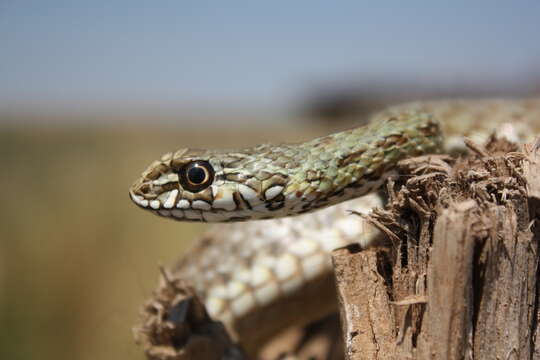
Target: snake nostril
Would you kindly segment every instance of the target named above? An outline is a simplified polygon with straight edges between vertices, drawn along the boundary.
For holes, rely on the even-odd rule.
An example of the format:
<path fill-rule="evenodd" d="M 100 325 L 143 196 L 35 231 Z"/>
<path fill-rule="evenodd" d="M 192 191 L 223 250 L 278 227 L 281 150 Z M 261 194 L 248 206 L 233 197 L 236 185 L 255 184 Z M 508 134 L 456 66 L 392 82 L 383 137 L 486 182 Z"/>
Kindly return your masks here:
<path fill-rule="evenodd" d="M 143 194 L 148 194 L 150 192 L 151 188 L 150 184 L 148 183 L 144 183 L 139 186 L 138 191 L 139 192 Z"/>
<path fill-rule="evenodd" d="M 131 192 L 135 195 L 146 197 L 147 196 L 151 193 L 151 188 L 152 190 L 151 184 L 147 182 L 138 182 L 132 185 Z"/>

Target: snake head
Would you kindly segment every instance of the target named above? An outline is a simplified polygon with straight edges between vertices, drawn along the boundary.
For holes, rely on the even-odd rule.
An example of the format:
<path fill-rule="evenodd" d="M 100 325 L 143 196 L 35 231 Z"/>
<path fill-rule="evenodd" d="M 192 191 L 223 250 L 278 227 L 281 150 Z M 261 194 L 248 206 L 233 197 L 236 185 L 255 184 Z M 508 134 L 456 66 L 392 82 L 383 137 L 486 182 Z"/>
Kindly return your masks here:
<path fill-rule="evenodd" d="M 255 149 L 232 151 L 182 149 L 174 153 L 167 153 L 148 167 L 130 189 L 130 197 L 138 206 L 162 216 L 182 221 L 224 222 L 275 217 L 275 213 L 270 216 L 269 210 L 277 210 L 283 207 L 285 200 L 282 192 L 287 183 L 288 177 L 285 173 L 262 171 L 260 158 L 255 159 L 252 155 Z M 262 147 L 255 150 L 260 153 Z"/>

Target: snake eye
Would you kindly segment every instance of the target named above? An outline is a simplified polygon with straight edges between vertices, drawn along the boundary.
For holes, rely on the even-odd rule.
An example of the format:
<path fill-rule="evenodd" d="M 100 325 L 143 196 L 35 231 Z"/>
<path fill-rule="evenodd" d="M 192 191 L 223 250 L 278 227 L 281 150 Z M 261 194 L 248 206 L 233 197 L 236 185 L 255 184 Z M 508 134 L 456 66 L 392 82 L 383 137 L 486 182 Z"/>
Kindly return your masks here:
<path fill-rule="evenodd" d="M 192 192 L 198 192 L 206 188 L 213 182 L 214 176 L 214 171 L 212 167 L 209 162 L 200 160 L 198 161 L 193 161 L 182 167 L 179 172 L 179 180 L 183 188 Z"/>

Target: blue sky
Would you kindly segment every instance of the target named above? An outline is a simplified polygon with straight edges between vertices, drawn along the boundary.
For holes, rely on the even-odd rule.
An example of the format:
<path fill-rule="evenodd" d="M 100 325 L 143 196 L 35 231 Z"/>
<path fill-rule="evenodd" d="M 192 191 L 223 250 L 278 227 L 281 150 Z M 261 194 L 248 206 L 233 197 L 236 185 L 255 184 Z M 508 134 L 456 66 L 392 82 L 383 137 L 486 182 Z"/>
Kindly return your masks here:
<path fill-rule="evenodd" d="M 206 1 L 43 1 L 1 0 L 0 5 L 0 109 L 23 106 L 74 106 L 105 103 L 121 104 L 144 103 L 167 106 L 181 104 L 275 105 L 284 103 L 314 83 L 365 76 L 401 76 L 449 79 L 456 77 L 500 75 L 507 78 L 540 69 L 540 0 L 509 1 L 333 1 L 212 2 Z"/>

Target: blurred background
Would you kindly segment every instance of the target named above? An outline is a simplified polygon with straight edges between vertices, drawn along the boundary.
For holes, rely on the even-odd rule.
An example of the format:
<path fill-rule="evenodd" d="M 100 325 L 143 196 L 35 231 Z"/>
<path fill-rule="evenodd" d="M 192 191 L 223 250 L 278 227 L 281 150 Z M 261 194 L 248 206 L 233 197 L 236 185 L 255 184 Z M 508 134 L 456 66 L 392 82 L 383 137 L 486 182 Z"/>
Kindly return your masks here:
<path fill-rule="evenodd" d="M 126 191 L 142 170 L 162 153 L 184 147 L 216 147 L 245 146 L 264 141 L 293 141 L 344 128 L 389 103 L 432 98 L 526 96 L 540 95 L 540 2 L 534 0 L 502 1 L 344 1 L 336 3 L 317 1 L 230 2 L 184 1 L 22 1 L 0 0 L 0 185 L 4 205 L 0 209 L 0 359 L 143 359 L 142 351 L 134 343 L 131 329 L 138 321 L 138 309 L 156 285 L 159 264 L 170 265 L 205 226 L 177 223 L 150 215 L 131 204 Z"/>

